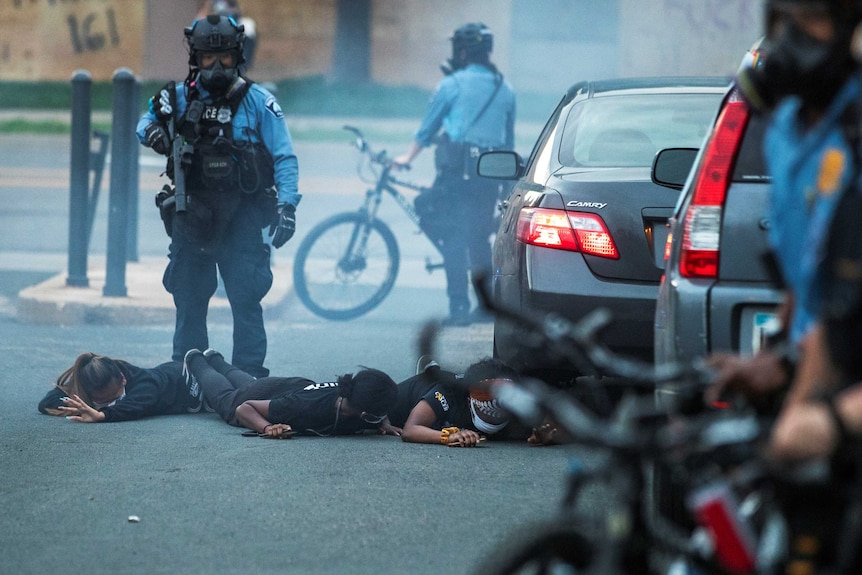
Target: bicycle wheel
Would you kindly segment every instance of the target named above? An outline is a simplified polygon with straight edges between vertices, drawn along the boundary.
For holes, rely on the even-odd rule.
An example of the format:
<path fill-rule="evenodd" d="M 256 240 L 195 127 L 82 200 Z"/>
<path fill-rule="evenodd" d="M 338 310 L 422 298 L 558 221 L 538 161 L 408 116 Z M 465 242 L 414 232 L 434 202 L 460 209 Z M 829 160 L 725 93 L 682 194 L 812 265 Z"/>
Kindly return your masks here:
<path fill-rule="evenodd" d="M 392 289 L 398 273 L 400 258 L 398 245 L 392 231 L 381 221 L 375 219 L 369 223 L 361 212 L 334 214 L 312 228 L 297 248 L 293 271 L 295 292 L 304 305 L 318 316 L 333 320 L 349 320 L 364 314 L 379 305 Z"/>
<path fill-rule="evenodd" d="M 516 574 L 573 575 L 587 572 L 594 564 L 597 552 L 591 540 L 583 529 L 569 521 L 554 520 L 537 522 L 522 526 L 510 534 L 498 545 L 494 551 L 476 570 L 476 575 L 512 575 Z"/>

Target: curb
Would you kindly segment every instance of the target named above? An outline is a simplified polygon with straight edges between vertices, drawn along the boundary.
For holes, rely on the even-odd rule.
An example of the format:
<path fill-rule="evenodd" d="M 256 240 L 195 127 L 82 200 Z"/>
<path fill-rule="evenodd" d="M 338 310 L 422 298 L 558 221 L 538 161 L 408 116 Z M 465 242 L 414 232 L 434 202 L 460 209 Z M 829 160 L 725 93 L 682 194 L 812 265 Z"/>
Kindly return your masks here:
<path fill-rule="evenodd" d="M 167 262 L 167 258 L 142 258 L 140 262 L 130 262 L 126 264 L 126 296 L 103 296 L 106 272 L 104 266 L 98 268 L 91 266 L 88 270 L 89 287 L 70 286 L 66 284 L 67 273 L 61 273 L 39 284 L 19 291 L 16 303 L 16 318 L 23 323 L 46 325 L 80 325 L 84 324 L 121 325 L 172 324 L 175 320 L 175 311 L 172 296 L 166 292 L 161 282 L 163 272 Z M 277 307 L 292 291 L 292 275 L 288 273 L 274 273 L 273 285 L 262 303 L 264 313 Z M 229 322 L 233 320 L 228 300 L 217 293 L 210 301 L 208 322 Z M 292 263 L 284 262 L 279 267 L 291 269 Z"/>

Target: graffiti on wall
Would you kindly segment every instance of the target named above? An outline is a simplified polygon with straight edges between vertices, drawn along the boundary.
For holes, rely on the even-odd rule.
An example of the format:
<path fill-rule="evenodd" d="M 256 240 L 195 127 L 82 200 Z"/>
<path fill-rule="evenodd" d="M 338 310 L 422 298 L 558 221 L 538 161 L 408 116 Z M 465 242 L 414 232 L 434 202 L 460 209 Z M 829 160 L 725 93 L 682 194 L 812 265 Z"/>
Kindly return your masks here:
<path fill-rule="evenodd" d="M 621 0 L 621 32 L 620 75 L 663 75 L 733 74 L 746 51 L 761 34 L 762 22 L 761 0 Z"/>
<path fill-rule="evenodd" d="M 107 8 L 102 15 L 95 12 L 87 14 L 81 18 L 74 14 L 70 14 L 67 18 L 70 34 L 70 38 L 75 52 L 80 53 L 87 51 L 98 51 L 103 49 L 107 46 L 118 47 L 120 43 L 120 37 L 117 26 L 115 14 L 113 8 Z"/>
<path fill-rule="evenodd" d="M 89 70 L 95 80 L 110 79 L 115 70 L 121 67 L 140 69 L 142 38 L 145 16 L 145 3 L 122 0 L 0 0 L 0 79 L 40 79 L 67 80 L 76 69 Z"/>

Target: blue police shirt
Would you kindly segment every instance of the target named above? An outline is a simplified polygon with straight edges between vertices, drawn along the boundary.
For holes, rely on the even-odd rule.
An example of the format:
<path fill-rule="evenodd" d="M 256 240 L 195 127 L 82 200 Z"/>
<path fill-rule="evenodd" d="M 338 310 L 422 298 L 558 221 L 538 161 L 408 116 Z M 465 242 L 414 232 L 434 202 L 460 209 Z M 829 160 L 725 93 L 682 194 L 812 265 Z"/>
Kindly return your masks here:
<path fill-rule="evenodd" d="M 496 74 L 486 67 L 476 64 L 471 64 L 447 76 L 439 82 L 433 94 L 422 123 L 415 135 L 416 141 L 423 147 L 429 147 L 441 127 L 454 142 L 468 142 L 483 148 L 514 149 L 515 96 L 509 84 L 504 80 L 489 106 L 478 120 L 474 121 L 494 91 Z"/>
<path fill-rule="evenodd" d="M 794 294 L 794 313 L 790 329 L 791 341 L 798 342 L 813 325 L 819 308 L 818 268 L 823 259 L 827 234 L 838 199 L 850 183 L 853 171 L 853 156 L 842 131 L 841 116 L 861 92 L 859 79 L 854 77 L 844 86 L 819 122 L 812 129 L 804 130 L 798 119 L 801 103 L 798 98 L 786 98 L 776 109 L 764 139 L 764 153 L 772 180 L 769 241 L 776 254 L 784 277 Z"/>
<path fill-rule="evenodd" d="M 289 132 L 284 119 L 284 115 L 275 97 L 258 84 L 252 84 L 242 100 L 232 121 L 234 137 L 235 141 L 248 141 L 252 143 L 263 143 L 271 154 L 274 164 L 274 180 L 278 189 L 278 202 L 297 206 L 302 196 L 298 192 L 298 162 Z M 136 132 L 141 143 L 145 142 L 145 128 L 156 119 L 151 108 L 138 122 Z M 182 84 L 177 84 L 177 118 L 185 113 L 187 105 L 187 88 Z M 212 102 L 212 98 L 205 88 L 198 84 L 201 99 L 206 103 Z"/>

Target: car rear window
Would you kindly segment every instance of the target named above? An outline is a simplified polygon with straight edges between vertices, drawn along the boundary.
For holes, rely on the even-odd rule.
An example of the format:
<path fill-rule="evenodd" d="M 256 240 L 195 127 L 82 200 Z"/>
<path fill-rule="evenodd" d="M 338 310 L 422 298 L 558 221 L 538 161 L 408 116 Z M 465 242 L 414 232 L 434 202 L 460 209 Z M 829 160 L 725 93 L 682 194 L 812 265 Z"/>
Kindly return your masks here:
<path fill-rule="evenodd" d="M 558 158 L 562 165 L 572 167 L 650 167 L 658 150 L 670 147 L 700 147 L 721 102 L 723 93 L 694 93 L 684 94 L 653 93 L 647 94 L 613 95 L 596 97 L 575 102 L 567 112 Z"/>
<path fill-rule="evenodd" d="M 764 114 L 753 114 L 749 119 L 737 158 L 732 180 L 738 182 L 768 182 L 769 178 L 763 154 L 763 140 L 765 131 L 768 124 L 768 116 Z"/>

